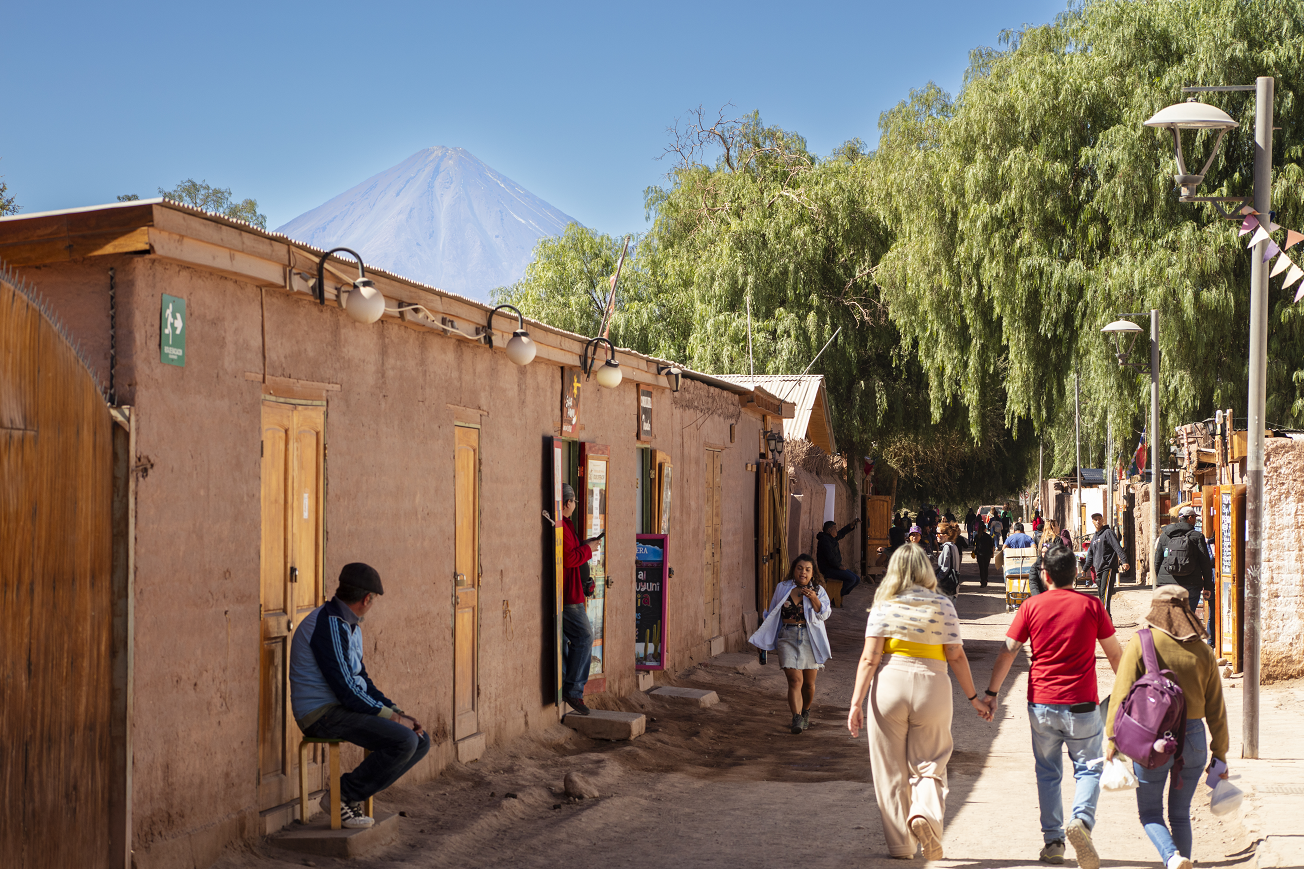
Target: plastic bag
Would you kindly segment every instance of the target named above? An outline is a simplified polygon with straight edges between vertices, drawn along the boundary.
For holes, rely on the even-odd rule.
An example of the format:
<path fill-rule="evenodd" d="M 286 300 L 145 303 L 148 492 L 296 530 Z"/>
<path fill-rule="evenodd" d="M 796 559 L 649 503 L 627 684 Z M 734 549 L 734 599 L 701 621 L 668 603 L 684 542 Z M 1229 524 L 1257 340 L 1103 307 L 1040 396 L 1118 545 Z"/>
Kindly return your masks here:
<path fill-rule="evenodd" d="M 1101 777 L 1101 787 L 1106 790 L 1113 791 L 1120 791 L 1138 788 L 1138 781 L 1131 768 L 1131 763 L 1117 756 L 1105 762 Z"/>
<path fill-rule="evenodd" d="M 1226 815 L 1239 807 L 1243 799 L 1243 792 L 1228 780 L 1220 779 L 1212 790 L 1210 808 L 1214 815 Z"/>

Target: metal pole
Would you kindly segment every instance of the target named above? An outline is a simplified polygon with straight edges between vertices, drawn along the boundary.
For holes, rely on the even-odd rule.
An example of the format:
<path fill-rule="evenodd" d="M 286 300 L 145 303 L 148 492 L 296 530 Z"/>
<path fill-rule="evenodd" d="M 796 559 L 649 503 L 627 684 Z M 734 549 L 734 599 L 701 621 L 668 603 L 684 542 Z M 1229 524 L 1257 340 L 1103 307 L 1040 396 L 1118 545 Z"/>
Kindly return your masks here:
<path fill-rule="evenodd" d="M 1154 548 L 1160 531 L 1160 482 L 1161 478 L 1159 461 L 1159 387 L 1160 357 L 1157 309 L 1151 309 L 1150 361 L 1151 379 L 1151 407 L 1149 431 L 1149 444 L 1152 477 L 1150 491 L 1151 537 L 1149 544 L 1151 554 L 1150 577 L 1152 587 L 1157 583 L 1157 566 L 1153 557 Z"/>
<path fill-rule="evenodd" d="M 1114 527 L 1114 475 L 1112 445 L 1112 422 L 1107 419 L 1107 428 L 1105 458 L 1103 463 L 1107 481 L 1107 490 L 1106 494 L 1107 502 L 1104 510 L 1105 520 L 1110 527 Z"/>
<path fill-rule="evenodd" d="M 1037 496 L 1038 504 L 1043 514 L 1043 518 L 1046 518 L 1047 512 L 1043 481 L 1044 475 L 1044 440 L 1039 445 L 1038 483 Z"/>
<path fill-rule="evenodd" d="M 1268 266 L 1263 261 L 1264 241 L 1254 247 L 1252 258 L 1250 308 L 1246 505 L 1247 521 L 1245 554 L 1243 648 L 1243 757 L 1258 758 L 1260 653 L 1260 587 L 1262 564 L 1262 540 L 1268 298 Z M 1275 80 L 1266 76 L 1256 78 L 1254 205 L 1262 220 L 1271 220 L 1272 134 Z"/>
<path fill-rule="evenodd" d="M 754 375 L 754 368 L 751 313 L 750 296 L 750 291 L 746 297 L 747 326 L 748 340 L 749 368 L 749 375 Z"/>
<path fill-rule="evenodd" d="M 1075 511 L 1075 532 L 1071 535 L 1075 538 L 1080 535 L 1084 523 L 1082 515 L 1083 507 L 1082 496 L 1081 453 L 1080 430 L 1080 406 L 1079 395 L 1080 377 L 1079 373 L 1075 367 L 1075 416 L 1076 482 L 1077 486 Z"/>

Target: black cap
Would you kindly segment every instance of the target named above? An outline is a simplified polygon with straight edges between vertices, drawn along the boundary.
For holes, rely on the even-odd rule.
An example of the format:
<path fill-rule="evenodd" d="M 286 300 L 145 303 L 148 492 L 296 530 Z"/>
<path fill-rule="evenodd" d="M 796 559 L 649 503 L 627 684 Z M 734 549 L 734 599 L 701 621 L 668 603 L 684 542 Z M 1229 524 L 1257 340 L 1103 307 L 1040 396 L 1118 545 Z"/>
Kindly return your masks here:
<path fill-rule="evenodd" d="M 339 576 L 339 585 L 346 585 L 370 593 L 383 595 L 383 588 L 379 573 L 367 563 L 355 562 L 344 565 Z"/>

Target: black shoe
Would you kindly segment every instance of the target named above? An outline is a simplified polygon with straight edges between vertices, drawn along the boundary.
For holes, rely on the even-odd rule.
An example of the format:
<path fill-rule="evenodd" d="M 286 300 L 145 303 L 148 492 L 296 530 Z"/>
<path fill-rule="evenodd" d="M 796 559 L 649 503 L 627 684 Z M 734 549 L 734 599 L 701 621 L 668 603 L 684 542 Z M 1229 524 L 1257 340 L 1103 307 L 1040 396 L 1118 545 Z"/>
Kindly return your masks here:
<path fill-rule="evenodd" d="M 807 730 L 810 725 L 809 717 L 810 713 L 810 709 L 806 709 L 801 715 L 801 726 L 803 731 Z"/>
<path fill-rule="evenodd" d="M 576 714 L 585 715 L 589 715 L 591 710 L 584 702 L 581 696 L 565 697 L 565 702 L 572 707 L 572 709 Z"/>
<path fill-rule="evenodd" d="M 802 725 L 803 723 L 801 714 L 794 714 L 793 717 L 791 727 L 791 733 L 795 735 L 801 734 L 804 729 Z"/>

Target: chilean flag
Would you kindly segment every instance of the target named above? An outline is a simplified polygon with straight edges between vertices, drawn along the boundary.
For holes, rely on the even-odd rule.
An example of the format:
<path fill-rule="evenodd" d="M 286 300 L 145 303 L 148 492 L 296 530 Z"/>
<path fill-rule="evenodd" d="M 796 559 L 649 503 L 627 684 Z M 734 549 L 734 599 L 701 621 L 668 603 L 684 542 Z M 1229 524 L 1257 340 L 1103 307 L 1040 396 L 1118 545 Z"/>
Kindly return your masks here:
<path fill-rule="evenodd" d="M 1142 474 L 1146 468 L 1147 456 L 1147 443 L 1146 432 L 1144 429 L 1134 454 L 1132 464 L 1129 470 L 1129 476 L 1138 476 Z"/>

